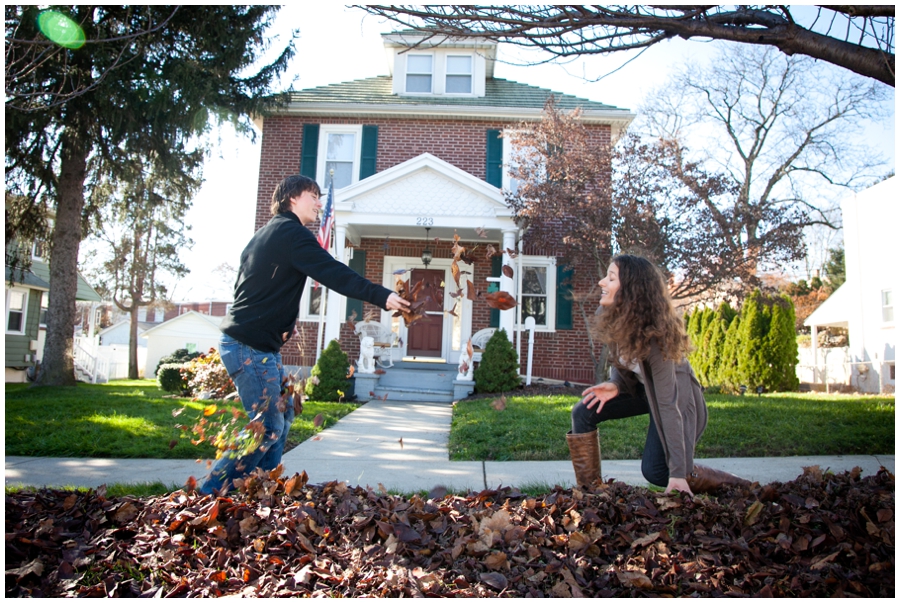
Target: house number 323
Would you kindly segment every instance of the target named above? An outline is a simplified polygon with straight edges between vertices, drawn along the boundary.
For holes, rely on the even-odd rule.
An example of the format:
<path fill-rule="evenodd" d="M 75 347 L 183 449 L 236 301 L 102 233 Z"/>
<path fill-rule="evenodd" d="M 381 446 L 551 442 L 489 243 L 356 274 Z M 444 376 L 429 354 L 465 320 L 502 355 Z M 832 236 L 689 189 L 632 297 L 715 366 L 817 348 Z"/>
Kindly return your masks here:
<path fill-rule="evenodd" d="M 433 217 L 416 217 L 416 224 L 419 226 L 433 226 Z"/>

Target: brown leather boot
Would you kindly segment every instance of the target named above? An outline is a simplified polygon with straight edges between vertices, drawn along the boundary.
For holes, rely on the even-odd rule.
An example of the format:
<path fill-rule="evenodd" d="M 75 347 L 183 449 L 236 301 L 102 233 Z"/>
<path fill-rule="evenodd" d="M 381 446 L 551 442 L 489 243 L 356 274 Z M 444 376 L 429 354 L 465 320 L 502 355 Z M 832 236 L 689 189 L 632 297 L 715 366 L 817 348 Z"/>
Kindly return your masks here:
<path fill-rule="evenodd" d="M 590 432 L 579 434 L 567 433 L 566 438 L 578 486 L 589 486 L 601 478 L 601 465 L 600 446 L 596 429 Z"/>
<path fill-rule="evenodd" d="M 743 479 L 733 474 L 701 465 L 694 464 L 692 474 L 687 477 L 687 481 L 693 493 L 712 493 L 719 489 L 722 485 L 738 485 L 744 487 L 748 487 L 752 484 L 747 480 Z"/>

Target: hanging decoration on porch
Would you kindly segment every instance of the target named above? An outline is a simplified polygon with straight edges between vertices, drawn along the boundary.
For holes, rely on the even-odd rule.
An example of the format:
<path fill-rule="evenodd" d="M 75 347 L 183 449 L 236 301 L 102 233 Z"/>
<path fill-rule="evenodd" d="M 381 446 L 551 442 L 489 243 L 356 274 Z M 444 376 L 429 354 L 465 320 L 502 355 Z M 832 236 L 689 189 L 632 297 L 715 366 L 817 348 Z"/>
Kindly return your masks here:
<path fill-rule="evenodd" d="M 424 250 L 422 252 L 421 258 L 422 262 L 426 269 L 427 269 L 433 258 L 433 253 L 429 246 L 429 237 L 430 227 L 426 227 L 426 236 L 425 241 L 426 241 Z"/>

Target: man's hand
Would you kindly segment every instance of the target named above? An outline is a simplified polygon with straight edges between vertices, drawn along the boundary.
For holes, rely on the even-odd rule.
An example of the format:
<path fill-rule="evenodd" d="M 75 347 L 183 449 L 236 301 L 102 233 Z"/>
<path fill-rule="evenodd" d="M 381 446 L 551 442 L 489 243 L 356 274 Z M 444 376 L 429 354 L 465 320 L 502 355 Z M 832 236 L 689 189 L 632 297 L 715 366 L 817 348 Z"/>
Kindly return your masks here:
<path fill-rule="evenodd" d="M 605 382 L 588 388 L 581 393 L 583 397 L 582 401 L 588 408 L 592 408 L 597 405 L 596 412 L 599 414 L 606 402 L 618 395 L 619 391 L 617 385 L 611 382 Z"/>
<path fill-rule="evenodd" d="M 392 292 L 388 298 L 385 306 L 387 310 L 398 310 L 404 312 L 408 312 L 410 303 L 395 293 Z"/>

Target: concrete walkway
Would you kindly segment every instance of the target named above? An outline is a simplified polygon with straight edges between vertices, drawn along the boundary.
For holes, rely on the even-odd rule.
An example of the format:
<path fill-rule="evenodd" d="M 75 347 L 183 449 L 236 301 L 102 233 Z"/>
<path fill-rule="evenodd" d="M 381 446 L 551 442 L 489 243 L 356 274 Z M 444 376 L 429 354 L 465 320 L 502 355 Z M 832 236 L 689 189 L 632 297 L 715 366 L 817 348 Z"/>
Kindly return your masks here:
<path fill-rule="evenodd" d="M 452 491 L 479 490 L 501 486 L 571 486 L 575 482 L 570 461 L 486 462 L 449 462 L 448 445 L 452 408 L 448 403 L 426 402 L 397 402 L 376 400 L 362 406 L 328 429 L 285 454 L 282 461 L 288 474 L 306 470 L 312 484 L 338 480 L 408 493 L 442 486 Z M 6 485 L 96 487 L 103 484 L 160 482 L 181 487 L 190 476 L 200 479 L 208 472 L 207 463 L 188 460 L 41 458 L 36 457 L 5 457 Z M 838 473 L 860 466 L 864 475 L 873 475 L 882 465 L 894 473 L 895 455 L 853 455 L 756 458 L 699 459 L 701 463 L 762 483 L 790 481 L 802 473 L 802 467 L 815 465 Z M 647 485 L 640 472 L 640 459 L 602 462 L 603 476 L 636 485 Z"/>

